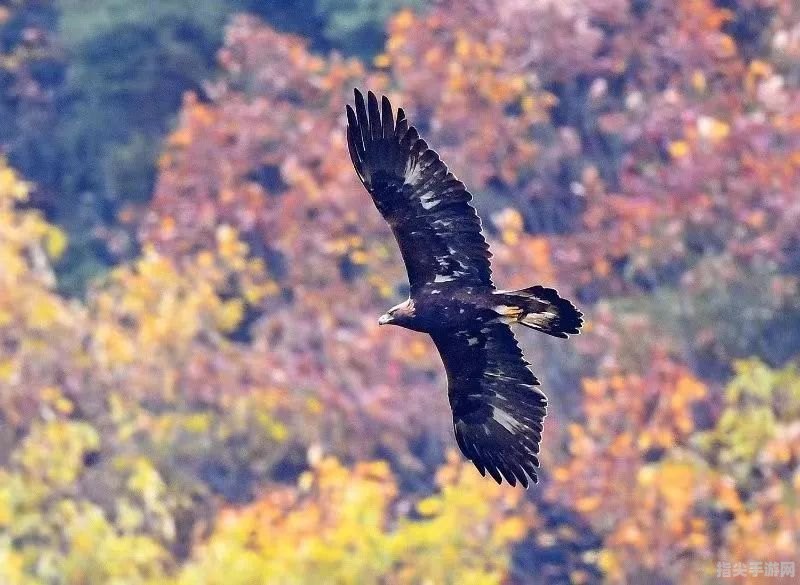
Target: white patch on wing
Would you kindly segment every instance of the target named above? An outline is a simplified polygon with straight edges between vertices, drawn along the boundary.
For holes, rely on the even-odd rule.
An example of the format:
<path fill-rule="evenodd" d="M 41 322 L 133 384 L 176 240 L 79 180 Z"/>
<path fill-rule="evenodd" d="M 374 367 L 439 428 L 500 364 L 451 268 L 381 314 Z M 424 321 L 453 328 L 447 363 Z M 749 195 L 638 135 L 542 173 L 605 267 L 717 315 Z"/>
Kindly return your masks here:
<path fill-rule="evenodd" d="M 434 281 L 434 283 L 440 283 L 453 281 L 456 278 L 452 275 L 436 275 Z"/>
<path fill-rule="evenodd" d="M 470 346 L 477 345 L 479 342 L 478 338 L 474 337 L 470 337 L 472 338 L 468 338 L 468 346 Z"/>
<path fill-rule="evenodd" d="M 535 313 L 529 313 L 523 318 L 521 322 L 528 325 L 539 326 L 544 326 L 548 324 L 558 316 L 554 313 L 546 311 L 545 312 Z"/>
<path fill-rule="evenodd" d="M 492 418 L 507 430 L 513 434 L 520 430 L 526 429 L 525 425 L 503 410 L 493 407 L 492 414 Z"/>
<path fill-rule="evenodd" d="M 462 269 L 468 270 L 469 268 L 467 264 L 463 260 L 463 255 L 459 253 L 459 251 L 454 249 L 448 245 L 448 251 L 451 256 L 451 258 L 455 260 L 459 265 Z"/>
<path fill-rule="evenodd" d="M 516 382 L 517 380 L 513 377 L 509 376 L 501 371 L 496 369 L 490 370 L 485 371 L 484 376 L 495 379 L 499 381 L 512 381 Z"/>
<path fill-rule="evenodd" d="M 420 167 L 413 158 L 409 158 L 406 166 L 405 173 L 405 182 L 413 186 L 416 184 L 420 177 L 422 169 Z"/>
<path fill-rule="evenodd" d="M 420 201 L 424 209 L 427 210 L 431 209 L 440 203 L 440 199 L 435 199 L 436 195 L 433 191 L 428 191 L 420 197 Z"/>
<path fill-rule="evenodd" d="M 498 305 L 493 307 L 493 310 L 497 313 L 502 316 L 513 317 L 517 317 L 521 314 L 522 310 L 521 308 L 515 306 L 503 305 Z"/>

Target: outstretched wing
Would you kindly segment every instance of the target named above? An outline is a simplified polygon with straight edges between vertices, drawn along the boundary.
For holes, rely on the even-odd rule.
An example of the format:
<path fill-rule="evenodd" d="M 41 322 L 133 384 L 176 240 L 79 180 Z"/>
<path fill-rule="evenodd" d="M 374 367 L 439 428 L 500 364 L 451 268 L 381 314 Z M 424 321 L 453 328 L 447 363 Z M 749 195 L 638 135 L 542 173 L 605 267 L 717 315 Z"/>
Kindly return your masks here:
<path fill-rule="evenodd" d="M 454 418 L 455 438 L 464 455 L 473 462 L 482 475 L 487 471 L 500 484 L 503 477 L 513 486 L 518 481 L 527 488 L 529 476 L 534 483 L 538 481 L 536 472 L 543 420 L 546 414 L 546 397 L 537 387 L 538 381 L 529 369 L 510 327 L 501 323 L 476 322 L 472 329 L 442 331 L 431 334 L 441 356 L 448 376 L 448 394 Z"/>
<path fill-rule="evenodd" d="M 457 281 L 461 284 L 492 285 L 488 246 L 482 234 L 480 221 L 474 208 L 469 203 L 473 197 L 419 135 L 415 127 L 409 126 L 402 109 L 398 109 L 396 121 L 389 100 L 383 96 L 380 108 L 376 96 L 369 91 L 366 105 L 361 93 L 355 89 L 355 110 L 347 105 L 348 128 L 347 133 L 348 148 L 357 174 L 371 195 L 377 208 L 389 224 L 399 245 L 407 271 L 412 292 L 428 284 Z"/>

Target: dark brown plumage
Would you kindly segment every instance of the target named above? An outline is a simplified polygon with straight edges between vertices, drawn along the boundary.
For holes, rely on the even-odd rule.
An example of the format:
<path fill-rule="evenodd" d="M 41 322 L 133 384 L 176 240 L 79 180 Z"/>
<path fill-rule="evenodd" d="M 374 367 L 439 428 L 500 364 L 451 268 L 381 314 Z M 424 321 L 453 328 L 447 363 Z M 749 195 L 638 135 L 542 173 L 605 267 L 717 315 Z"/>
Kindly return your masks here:
<path fill-rule="evenodd" d="M 483 236 L 479 217 L 470 203 L 472 196 L 408 122 L 402 109 L 395 112 L 386 96 L 379 102 L 371 91 L 366 98 L 356 89 L 355 108 L 347 105 L 347 142 L 355 170 L 397 239 L 409 278 L 410 298 L 380 317 L 379 324 L 394 324 L 430 334 L 441 356 L 448 378 L 448 395 L 453 412 L 455 436 L 461 450 L 484 476 L 487 472 L 497 481 L 528 486 L 528 479 L 537 482 L 538 453 L 547 401 L 521 352 L 509 325 L 515 322 L 557 337 L 578 333 L 582 323 L 580 312 L 553 289 L 537 286 L 515 291 L 498 291 L 492 283 L 489 248 Z"/>

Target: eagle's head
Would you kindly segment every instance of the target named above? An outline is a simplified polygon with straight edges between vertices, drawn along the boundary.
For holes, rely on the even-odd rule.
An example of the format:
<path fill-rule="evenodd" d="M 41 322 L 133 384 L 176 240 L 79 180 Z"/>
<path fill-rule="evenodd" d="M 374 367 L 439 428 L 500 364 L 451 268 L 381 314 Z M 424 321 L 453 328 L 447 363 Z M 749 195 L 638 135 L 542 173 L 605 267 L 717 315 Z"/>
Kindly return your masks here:
<path fill-rule="evenodd" d="M 409 327 L 416 315 L 414 303 L 411 299 L 407 299 L 407 300 L 393 307 L 378 319 L 378 324 L 381 325 L 390 324 Z"/>

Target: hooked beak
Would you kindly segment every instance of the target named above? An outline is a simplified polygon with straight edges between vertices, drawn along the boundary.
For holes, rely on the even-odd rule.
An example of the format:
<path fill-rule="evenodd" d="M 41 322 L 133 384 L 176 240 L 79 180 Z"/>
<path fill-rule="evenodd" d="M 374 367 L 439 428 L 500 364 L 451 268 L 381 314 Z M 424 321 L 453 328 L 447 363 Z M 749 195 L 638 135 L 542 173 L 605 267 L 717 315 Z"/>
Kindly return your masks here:
<path fill-rule="evenodd" d="M 383 325 L 391 323 L 393 320 L 392 316 L 388 313 L 384 313 L 378 320 L 378 325 Z"/>

